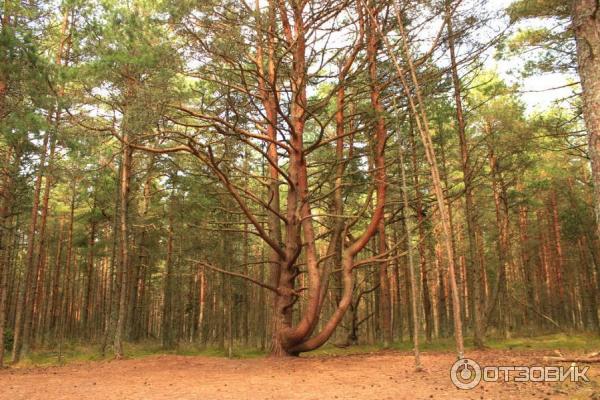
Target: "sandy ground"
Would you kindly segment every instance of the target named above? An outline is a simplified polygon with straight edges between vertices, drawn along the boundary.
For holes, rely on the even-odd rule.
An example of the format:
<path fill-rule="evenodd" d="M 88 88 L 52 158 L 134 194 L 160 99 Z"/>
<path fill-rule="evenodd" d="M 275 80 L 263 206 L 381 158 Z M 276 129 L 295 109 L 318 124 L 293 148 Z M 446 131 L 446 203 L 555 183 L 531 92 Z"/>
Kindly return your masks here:
<path fill-rule="evenodd" d="M 20 400 L 49 399 L 195 399 L 210 400 L 233 399 L 275 399 L 279 400 L 306 399 L 505 399 L 552 399 L 573 398 L 600 399 L 600 366 L 592 366 L 589 375 L 593 382 L 584 384 L 528 383 L 482 383 L 474 389 L 467 391 L 455 388 L 449 378 L 449 371 L 455 359 L 452 353 L 423 353 L 424 372 L 414 372 L 411 354 L 390 351 L 361 355 L 288 359 L 284 360 L 267 358 L 239 360 L 191 356 L 154 356 L 141 359 L 73 364 L 61 367 L 0 370 L 0 399 Z M 483 365 L 533 365 L 549 352 L 511 352 L 487 351 L 483 352 L 470 352 L 468 356 Z"/>

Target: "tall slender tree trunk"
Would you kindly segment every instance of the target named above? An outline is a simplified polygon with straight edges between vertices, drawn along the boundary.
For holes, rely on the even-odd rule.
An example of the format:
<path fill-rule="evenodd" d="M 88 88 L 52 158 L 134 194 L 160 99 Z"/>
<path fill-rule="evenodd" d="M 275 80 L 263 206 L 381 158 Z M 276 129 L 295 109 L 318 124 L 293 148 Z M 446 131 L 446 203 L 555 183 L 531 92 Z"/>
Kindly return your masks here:
<path fill-rule="evenodd" d="M 88 253 L 86 277 L 86 288 L 83 300 L 82 313 L 82 333 L 85 338 L 91 333 L 90 331 L 89 322 L 92 316 L 92 294 L 94 270 L 94 251 L 96 236 L 96 231 L 97 223 L 94 215 L 95 209 L 95 203 L 92 209 L 92 220 L 90 223 L 90 227 L 88 245 Z"/>
<path fill-rule="evenodd" d="M 413 226 L 412 219 L 407 213 L 410 208 L 408 193 L 408 186 L 406 176 L 406 171 L 404 163 L 404 152 L 399 141 L 399 161 L 401 173 L 402 195 L 402 203 L 403 201 L 402 211 L 404 222 L 404 234 L 407 239 L 407 250 L 408 268 L 410 283 L 410 295 L 412 323 L 412 332 L 413 348 L 415 359 L 415 367 L 418 371 L 422 368 L 420 359 L 419 340 L 420 321 L 418 309 L 418 300 L 419 298 L 413 251 L 412 236 Z"/>
<path fill-rule="evenodd" d="M 198 299 L 199 303 L 198 307 L 199 307 L 198 323 L 197 330 L 201 336 L 200 341 L 204 340 L 203 334 L 204 330 L 205 317 L 206 299 L 206 293 L 207 287 L 205 267 L 201 265 L 198 268 L 198 276 L 199 294 Z"/>
<path fill-rule="evenodd" d="M 5 331 L 7 318 L 9 270 L 11 266 L 11 255 L 13 251 L 13 245 L 15 241 L 15 227 L 13 223 L 13 209 L 15 202 L 14 190 L 15 188 L 15 179 L 21 160 L 21 153 L 19 149 L 9 147 L 3 155 L 3 164 L 0 168 L 1 179 L 0 194 L 0 369 L 4 367 Z"/>
<path fill-rule="evenodd" d="M 11 248 L 13 228 L 11 226 L 10 230 L 5 231 L 2 236 L 3 236 L 4 242 L 0 244 L 0 248 L 2 251 L 0 253 L 0 369 L 4 368 L 5 331 L 7 318 L 6 314 L 8 295 L 8 277 L 9 273 Z M 6 209 L 3 209 L 2 222 L 2 229 L 8 228 L 7 224 L 11 222 L 5 218 L 5 213 Z"/>
<path fill-rule="evenodd" d="M 419 175 L 419 169 L 416 142 L 414 138 L 413 128 L 411 123 L 410 135 L 413 182 L 416 198 L 417 229 L 419 238 L 418 246 L 420 265 L 419 269 L 421 282 L 421 293 L 424 312 L 425 332 L 426 341 L 431 343 L 433 331 L 433 316 L 431 299 L 428 280 L 429 263 L 428 262 L 426 239 L 427 241 L 425 214 L 423 203 L 423 194 L 421 190 Z"/>
<path fill-rule="evenodd" d="M 472 184 L 473 174 L 471 169 L 462 98 L 462 86 L 458 72 L 458 67 L 455 46 L 455 36 L 451 11 L 451 1 L 446 1 L 446 22 L 448 33 L 448 44 L 451 62 L 451 71 L 456 111 L 457 130 L 459 139 L 460 157 L 465 196 L 465 215 L 468 244 L 467 267 L 470 292 L 470 307 L 473 317 L 473 338 L 475 347 L 480 348 L 484 347 L 484 339 L 482 327 L 481 308 L 481 270 L 483 266 L 479 264 L 480 259 L 477 255 L 476 244 L 476 219 Z"/>
<path fill-rule="evenodd" d="M 116 292 L 119 286 L 117 269 L 117 264 L 119 255 L 117 251 L 119 240 L 119 230 L 120 226 L 119 222 L 120 214 L 120 180 L 116 186 L 114 197 L 114 210 L 112 220 L 112 226 L 110 232 L 112 237 L 110 263 L 108 275 L 107 290 L 108 301 L 104 317 L 104 329 L 101 347 L 101 354 L 105 354 L 110 339 L 114 337 L 114 331 L 118 317 L 117 313 L 118 307 Z M 119 162 L 118 177 L 122 174 L 121 168 L 124 166 Z"/>
<path fill-rule="evenodd" d="M 391 313 L 391 307 L 390 284 L 388 272 L 389 262 L 385 259 L 380 262 L 379 271 L 379 284 L 380 286 L 379 301 L 382 335 L 383 333 L 383 347 L 389 347 L 393 340 L 392 334 Z M 385 222 L 383 217 L 379 224 L 378 230 L 379 254 L 384 255 L 387 250 L 386 241 Z M 384 258 L 388 258 L 386 255 Z"/>
<path fill-rule="evenodd" d="M 5 330 L 7 318 L 8 282 L 10 263 L 10 256 L 12 253 L 12 247 L 14 231 L 14 227 L 12 219 L 13 207 L 15 198 L 13 194 L 15 169 L 20 162 L 20 156 L 11 148 L 5 154 L 4 164 L 0 170 L 2 181 L 0 204 L 0 369 L 4 367 Z"/>
<path fill-rule="evenodd" d="M 169 207 L 169 219 L 167 243 L 167 249 L 165 265 L 163 301 L 162 318 L 162 326 L 161 330 L 162 344 L 163 347 L 169 349 L 174 347 L 175 341 L 173 335 L 173 299 L 174 281 L 173 272 L 173 252 L 174 230 L 174 209 L 173 198 L 174 194 L 171 194 L 172 198 Z"/>
<path fill-rule="evenodd" d="M 591 162 L 594 191 L 594 203 L 596 214 L 596 228 L 600 231 L 600 10 L 597 0 L 573 0 L 572 7 L 573 25 L 577 46 L 577 55 L 579 74 L 581 79 L 583 103 L 583 113 L 589 139 L 589 154 Z"/>
<path fill-rule="evenodd" d="M 534 271 L 531 264 L 530 245 L 528 227 L 528 210 L 526 205 L 521 205 L 519 208 L 519 227 L 520 249 L 520 255 L 523 274 L 525 281 L 525 290 L 528 304 L 533 307 L 535 304 L 535 280 Z M 533 318 L 528 318 L 528 322 L 532 322 Z"/>
<path fill-rule="evenodd" d="M 46 262 L 46 249 L 47 245 L 46 240 L 46 232 L 49 208 L 49 202 L 51 190 L 53 183 L 53 176 L 52 178 L 54 158 L 56 146 L 56 139 L 51 137 L 50 152 L 48 158 L 48 163 L 44 172 L 45 182 L 43 197 L 41 208 L 41 214 L 40 227 L 37 234 L 40 238 L 37 253 L 37 258 L 34 269 L 34 282 L 32 283 L 34 288 L 32 295 L 32 309 L 30 319 L 28 336 L 32 346 L 35 342 L 36 334 L 35 330 L 37 317 L 43 304 L 41 296 L 44 277 L 44 273 Z M 55 130 L 58 126 L 59 113 L 57 111 L 55 122 Z M 24 328 L 24 338 L 26 334 L 26 330 Z"/>
<path fill-rule="evenodd" d="M 114 344 L 115 357 L 119 359 L 124 357 L 123 343 L 125 332 L 125 328 L 127 305 L 127 282 L 129 262 L 129 226 L 128 213 L 129 191 L 131 168 L 132 150 L 128 144 L 128 138 L 126 134 L 124 141 L 122 152 L 120 186 L 119 230 L 120 242 L 120 260 L 119 271 L 117 275 L 120 282 L 120 287 L 118 307 L 118 314 L 115 331 Z"/>
<path fill-rule="evenodd" d="M 64 225 L 65 221 L 64 217 L 61 217 L 59 223 L 59 230 L 55 253 L 54 270 L 52 273 L 50 297 L 48 309 L 48 319 L 49 321 L 47 329 L 47 334 L 49 338 L 55 338 L 56 329 L 60 315 L 60 306 L 61 302 L 59 296 L 59 290 L 61 286 L 61 278 L 62 280 L 61 269 L 63 268 L 62 259 L 64 243 Z"/>
<path fill-rule="evenodd" d="M 554 263 L 555 269 L 554 273 L 558 291 L 557 308 L 563 310 L 560 313 L 560 319 L 565 322 L 569 313 L 568 309 L 568 305 L 565 299 L 565 284 L 563 275 L 565 266 L 565 261 L 562 243 L 562 236 L 558 208 L 556 190 L 552 190 L 550 194 L 550 210 L 552 222 L 552 229 L 555 254 L 556 254 Z"/>
<path fill-rule="evenodd" d="M 498 264 L 499 272 L 490 303 L 486 312 L 486 321 L 484 326 L 484 330 L 489 325 L 489 321 L 496 308 L 500 317 L 499 322 L 505 336 L 508 337 L 510 330 L 508 315 L 508 298 L 507 275 L 511 256 L 510 241 L 510 226 L 508 202 L 505 185 L 499 168 L 497 159 L 492 146 L 490 144 L 489 149 L 489 161 L 491 173 L 492 188 L 496 213 L 496 220 L 499 237 L 497 250 L 498 254 Z"/>
<path fill-rule="evenodd" d="M 71 189 L 71 196 L 69 220 L 67 239 L 67 250 L 63 283 L 62 297 L 60 307 L 60 315 L 57 330 L 57 334 L 59 342 L 59 355 L 70 318 L 69 310 L 73 300 L 72 292 L 73 280 L 73 275 L 72 271 L 73 267 L 73 244 L 74 218 L 76 202 L 76 188 L 77 182 L 73 179 Z"/>

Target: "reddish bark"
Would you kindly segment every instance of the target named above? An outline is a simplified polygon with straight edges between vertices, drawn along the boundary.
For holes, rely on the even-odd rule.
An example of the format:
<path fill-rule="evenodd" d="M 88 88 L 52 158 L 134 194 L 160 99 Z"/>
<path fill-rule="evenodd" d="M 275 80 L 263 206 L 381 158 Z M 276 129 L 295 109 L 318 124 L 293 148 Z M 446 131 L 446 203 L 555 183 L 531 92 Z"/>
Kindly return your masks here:
<path fill-rule="evenodd" d="M 577 57 L 579 73 L 581 79 L 583 104 L 583 114 L 589 137 L 588 147 L 592 170 L 592 177 L 594 188 L 594 203 L 596 214 L 596 226 L 600 231 L 600 59 L 598 55 L 600 51 L 600 15 L 598 2 L 594 0 L 573 0 L 572 5 L 573 27 L 577 45 Z"/>

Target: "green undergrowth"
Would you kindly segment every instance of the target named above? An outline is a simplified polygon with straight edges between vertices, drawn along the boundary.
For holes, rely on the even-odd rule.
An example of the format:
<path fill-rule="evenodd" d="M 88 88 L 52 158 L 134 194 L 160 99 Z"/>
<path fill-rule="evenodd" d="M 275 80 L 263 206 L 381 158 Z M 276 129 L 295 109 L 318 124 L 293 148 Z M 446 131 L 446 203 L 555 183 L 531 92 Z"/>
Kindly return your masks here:
<path fill-rule="evenodd" d="M 494 350 L 549 350 L 573 351 L 586 353 L 600 350 L 600 337 L 589 334 L 583 334 L 569 335 L 561 333 L 538 336 L 518 337 L 508 339 L 489 337 L 485 344 L 486 348 Z M 340 348 L 331 344 L 304 355 L 309 357 L 320 356 L 333 356 L 372 353 L 385 349 L 380 345 L 358 345 Z M 428 343 L 421 337 L 420 342 L 420 351 L 425 352 L 452 352 L 455 348 L 454 338 L 440 338 Z M 407 337 L 403 342 L 394 343 L 387 349 L 398 351 L 412 351 L 413 346 Z M 471 338 L 465 338 L 465 351 L 474 351 Z"/>
<path fill-rule="evenodd" d="M 109 348 L 104 356 L 100 351 L 98 345 L 93 345 L 78 343 L 68 343 L 63 345 L 61 349 L 55 348 L 44 348 L 36 350 L 23 359 L 13 367 L 20 368 L 54 366 L 82 362 L 111 360 L 115 357 Z M 126 343 L 124 347 L 125 359 L 137 359 L 150 356 L 165 355 L 199 356 L 212 357 L 226 357 L 226 352 L 222 349 L 214 347 L 200 347 L 190 344 L 180 345 L 173 349 L 164 349 L 159 342 Z M 245 359 L 261 357 L 265 355 L 265 353 L 255 348 L 238 347 L 233 350 L 232 358 L 241 358 Z"/>
<path fill-rule="evenodd" d="M 544 336 L 518 337 L 507 339 L 489 337 L 485 344 L 489 349 L 498 350 L 555 350 L 585 352 L 600 351 L 600 337 L 586 334 L 569 335 L 563 334 L 542 335 Z M 113 358 L 113 353 L 101 354 L 97 345 L 78 343 L 66 343 L 60 348 L 41 348 L 31 354 L 14 367 L 18 368 L 51 366 L 82 362 L 109 360 Z M 211 347 L 201 347 L 191 344 L 181 344 L 172 350 L 167 350 L 161 347 L 160 343 L 152 341 L 135 343 L 126 343 L 124 350 L 127 358 L 134 359 L 158 355 L 172 355 L 218 357 L 226 357 L 226 352 L 222 349 Z M 365 354 L 377 352 L 383 350 L 383 346 L 376 344 L 363 344 L 343 348 L 333 345 L 327 345 L 312 352 L 303 354 L 304 357 L 320 357 Z M 420 347 L 422 352 L 449 352 L 454 350 L 454 338 L 441 338 L 428 343 L 421 339 Z M 255 348 L 236 346 L 233 352 L 233 358 L 246 359 L 264 357 L 267 353 Z M 413 344 L 407 338 L 402 342 L 394 343 L 389 350 L 410 352 Z M 465 341 L 467 351 L 474 350 L 468 337 Z"/>
<path fill-rule="evenodd" d="M 600 336 L 589 334 L 566 335 L 562 333 L 549 335 L 530 337 L 520 337 L 509 339 L 495 339 L 489 340 L 486 344 L 490 349 L 511 350 L 556 350 L 589 352 L 600 351 Z"/>

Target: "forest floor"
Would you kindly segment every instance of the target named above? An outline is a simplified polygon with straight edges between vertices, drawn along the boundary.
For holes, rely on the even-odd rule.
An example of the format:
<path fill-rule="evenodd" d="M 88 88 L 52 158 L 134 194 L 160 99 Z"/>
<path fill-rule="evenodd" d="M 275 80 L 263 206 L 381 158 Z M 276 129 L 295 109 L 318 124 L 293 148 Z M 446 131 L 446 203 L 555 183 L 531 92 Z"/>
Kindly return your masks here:
<path fill-rule="evenodd" d="M 323 355 L 286 359 L 261 358 L 245 359 L 229 359 L 205 356 L 153 355 L 138 359 L 91 361 L 71 363 L 63 366 L 12 368 L 0 372 L 0 400 L 70 399 L 183 399 L 219 400 L 224 399 L 276 399 L 280 400 L 305 399 L 518 399 L 600 399 L 600 367 L 592 366 L 587 374 L 592 382 L 583 384 L 563 383 L 481 383 L 473 390 L 458 390 L 450 381 L 450 369 L 455 360 L 455 354 L 447 351 L 426 351 L 422 355 L 425 372 L 414 371 L 412 353 L 404 351 L 388 350 L 352 355 Z M 482 365 L 549 365 L 542 357 L 553 354 L 546 350 L 505 350 L 491 349 L 484 351 L 469 351 L 468 356 Z"/>

